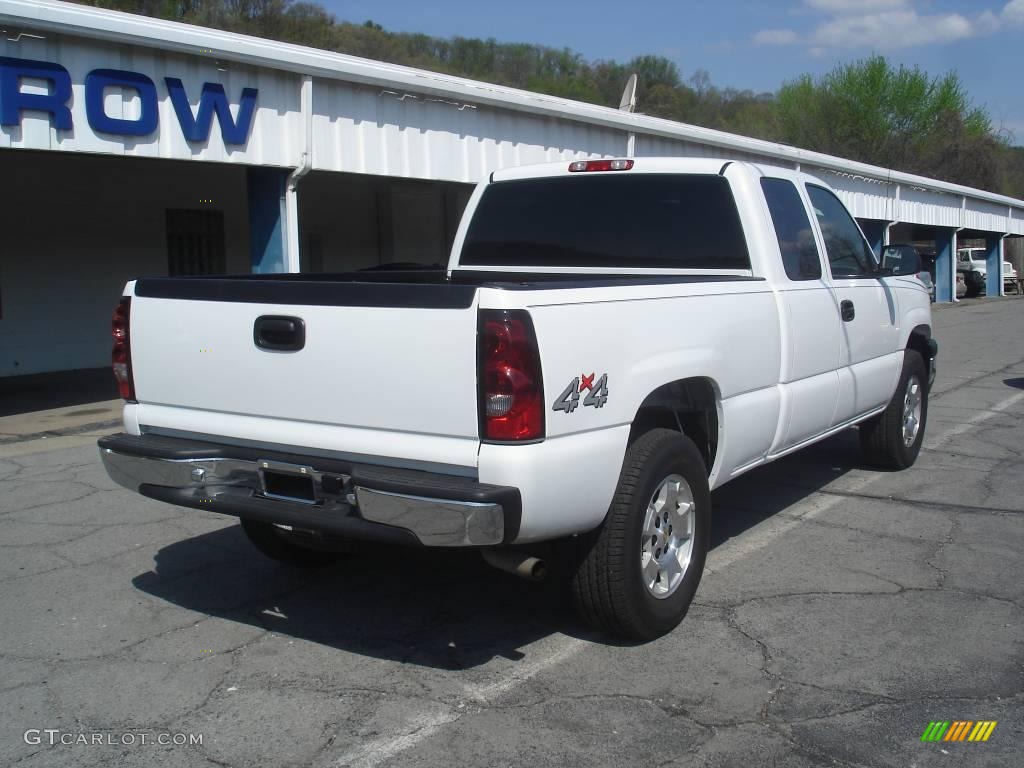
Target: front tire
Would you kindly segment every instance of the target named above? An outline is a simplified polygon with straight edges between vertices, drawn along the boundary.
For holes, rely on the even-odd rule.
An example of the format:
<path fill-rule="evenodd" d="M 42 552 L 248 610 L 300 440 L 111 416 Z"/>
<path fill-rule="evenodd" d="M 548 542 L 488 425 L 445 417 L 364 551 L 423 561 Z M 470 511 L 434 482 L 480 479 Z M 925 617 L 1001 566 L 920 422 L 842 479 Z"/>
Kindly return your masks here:
<path fill-rule="evenodd" d="M 928 376 L 922 356 L 917 351 L 905 350 L 904 355 L 904 364 L 896 391 L 885 411 L 860 425 L 860 440 L 864 456 L 869 464 L 884 469 L 903 470 L 913 465 L 920 451 L 925 431 L 928 407 Z"/>
<path fill-rule="evenodd" d="M 642 435 L 627 449 L 616 492 L 604 523 L 597 530 L 579 537 L 577 565 L 572 581 L 573 597 L 581 617 L 594 628 L 633 640 L 649 641 L 670 631 L 684 618 L 701 579 L 709 543 L 710 525 L 710 494 L 704 461 L 692 440 L 670 429 L 654 429 Z"/>

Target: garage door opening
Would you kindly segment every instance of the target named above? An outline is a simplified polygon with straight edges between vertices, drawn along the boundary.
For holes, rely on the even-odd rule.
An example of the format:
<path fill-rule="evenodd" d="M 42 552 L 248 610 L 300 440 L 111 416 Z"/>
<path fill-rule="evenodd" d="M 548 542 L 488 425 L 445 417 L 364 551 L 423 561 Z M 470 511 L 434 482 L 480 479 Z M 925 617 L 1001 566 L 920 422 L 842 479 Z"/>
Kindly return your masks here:
<path fill-rule="evenodd" d="M 473 185 L 434 181 L 422 181 L 353 174 L 314 172 L 303 179 L 299 187 L 300 258 L 302 272 L 326 273 L 417 266 L 445 266 L 462 213 L 473 190 Z"/>
<path fill-rule="evenodd" d="M 225 164 L 0 149 L 0 175 L 12 182 L 0 189 L 0 202 L 6 222 L 0 247 L 0 378 L 48 372 L 109 367 L 111 312 L 127 281 L 137 277 L 250 271 L 246 168 Z"/>

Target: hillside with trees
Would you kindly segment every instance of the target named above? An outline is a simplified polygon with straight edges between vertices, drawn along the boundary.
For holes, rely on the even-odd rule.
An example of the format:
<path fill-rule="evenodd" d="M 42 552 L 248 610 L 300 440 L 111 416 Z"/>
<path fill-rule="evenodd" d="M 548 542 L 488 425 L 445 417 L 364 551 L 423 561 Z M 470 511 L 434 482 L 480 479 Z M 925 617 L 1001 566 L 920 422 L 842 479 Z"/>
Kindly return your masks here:
<path fill-rule="evenodd" d="M 390 32 L 370 21 L 360 24 L 338 20 L 317 4 L 287 0 L 80 0 L 87 4 L 242 33 L 426 69 L 612 107 L 616 107 L 629 74 L 639 74 L 638 111 L 646 114 L 783 143 L 1024 198 L 1024 149 L 995 129 L 988 114 L 973 106 L 957 73 L 932 76 L 920 69 L 894 66 L 880 55 L 838 67 L 821 77 L 802 76 L 781 86 L 775 94 L 716 87 L 706 71 L 697 70 L 685 78 L 675 63 L 662 56 L 644 55 L 623 63 L 609 60 L 587 61 L 578 52 L 529 44 L 456 37 L 445 39 L 419 34 Z"/>

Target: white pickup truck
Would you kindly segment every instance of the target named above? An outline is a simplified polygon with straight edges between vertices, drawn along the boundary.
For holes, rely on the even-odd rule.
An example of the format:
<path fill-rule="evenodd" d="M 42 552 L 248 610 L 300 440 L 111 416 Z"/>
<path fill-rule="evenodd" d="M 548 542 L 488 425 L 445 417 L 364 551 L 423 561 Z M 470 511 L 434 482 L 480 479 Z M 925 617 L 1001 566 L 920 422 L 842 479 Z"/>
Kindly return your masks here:
<path fill-rule="evenodd" d="M 537 577 L 545 554 L 566 558 L 573 594 L 583 618 L 604 631 L 642 640 L 662 635 L 681 621 L 699 584 L 709 543 L 710 491 L 742 473 L 856 424 L 869 463 L 888 468 L 908 468 L 921 448 L 937 345 L 931 337 L 930 303 L 913 255 L 881 266 L 854 220 L 823 181 L 791 170 L 729 161 L 641 158 L 571 162 L 495 172 L 475 189 L 458 231 L 447 270 L 141 279 L 128 283 L 114 317 L 114 366 L 125 400 L 124 433 L 98 441 L 110 477 L 152 499 L 237 516 L 257 548 L 294 565 L 318 563 L 352 539 L 392 546 L 479 547 L 492 564 Z"/>

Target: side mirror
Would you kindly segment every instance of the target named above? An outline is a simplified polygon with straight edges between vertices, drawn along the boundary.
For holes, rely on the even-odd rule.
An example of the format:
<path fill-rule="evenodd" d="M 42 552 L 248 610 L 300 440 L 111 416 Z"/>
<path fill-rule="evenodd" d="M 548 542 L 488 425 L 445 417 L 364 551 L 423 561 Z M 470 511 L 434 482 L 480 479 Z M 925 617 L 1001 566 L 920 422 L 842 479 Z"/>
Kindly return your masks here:
<path fill-rule="evenodd" d="M 914 275 L 922 271 L 922 261 L 915 248 L 908 246 L 887 246 L 883 248 L 881 265 L 883 272 L 894 276 L 907 275 Z"/>

